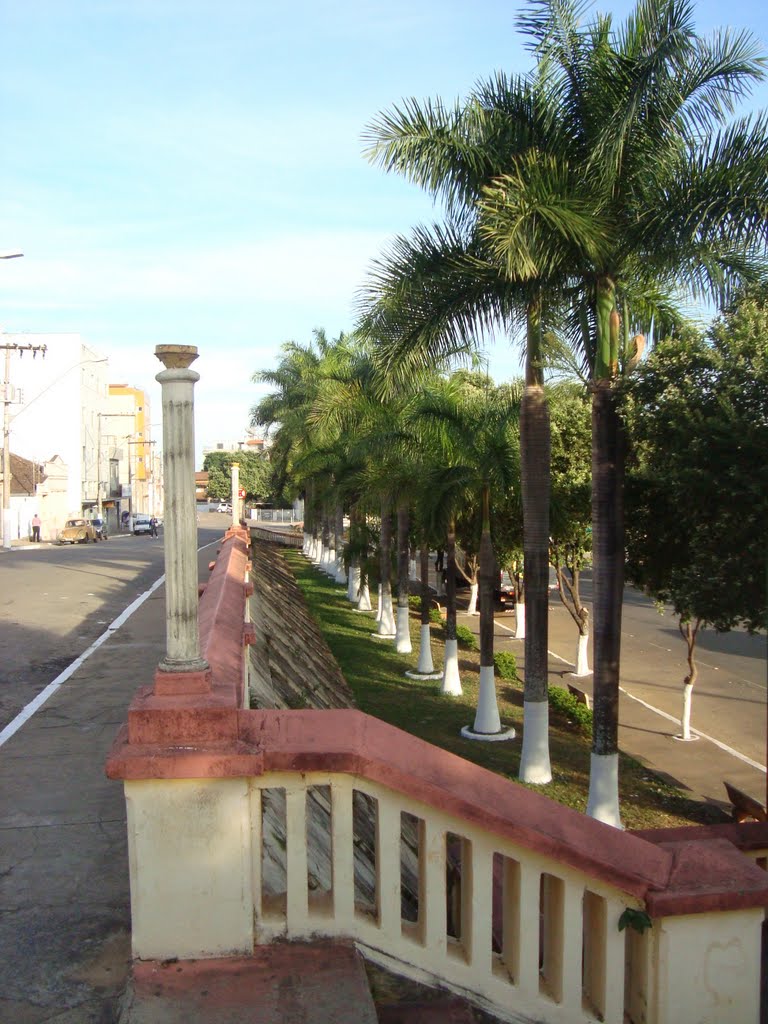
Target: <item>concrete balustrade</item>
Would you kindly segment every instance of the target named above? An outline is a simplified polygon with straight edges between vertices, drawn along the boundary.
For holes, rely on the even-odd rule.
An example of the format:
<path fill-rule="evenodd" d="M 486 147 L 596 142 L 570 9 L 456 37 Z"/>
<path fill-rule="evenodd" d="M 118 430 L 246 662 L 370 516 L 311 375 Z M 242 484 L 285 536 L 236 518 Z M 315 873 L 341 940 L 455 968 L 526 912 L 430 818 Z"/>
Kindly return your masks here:
<path fill-rule="evenodd" d="M 107 764 L 108 775 L 124 782 L 127 806 L 134 956 L 141 958 L 190 958 L 248 954 L 259 944 L 321 936 L 352 937 L 368 957 L 415 979 L 442 983 L 507 1020 L 668 1024 L 757 1021 L 760 971 L 760 931 L 768 896 L 768 876 L 753 863 L 767 854 L 768 826 L 743 825 L 629 834 L 609 827 L 354 710 L 258 711 L 248 709 L 247 647 L 253 628 L 249 621 L 247 531 L 232 528 L 226 536 L 199 605 L 201 652 L 211 669 L 209 692 L 159 695 L 148 688 L 138 692 Z M 373 818 L 373 844 L 366 867 L 375 878 L 374 898 L 360 884 L 359 814 Z M 285 845 L 270 840 L 261 824 L 266 803 L 283 808 Z M 653 926 L 643 933 L 618 927 L 626 910 L 646 912 Z M 415 905 L 402 902 L 403 863 L 416 864 Z M 310 829 L 322 850 L 307 847 L 308 821 L 320 805 L 324 817 Z M 267 884 L 264 864 L 278 865 L 281 885 Z M 327 861 L 328 871 L 317 870 L 316 858 Z"/>

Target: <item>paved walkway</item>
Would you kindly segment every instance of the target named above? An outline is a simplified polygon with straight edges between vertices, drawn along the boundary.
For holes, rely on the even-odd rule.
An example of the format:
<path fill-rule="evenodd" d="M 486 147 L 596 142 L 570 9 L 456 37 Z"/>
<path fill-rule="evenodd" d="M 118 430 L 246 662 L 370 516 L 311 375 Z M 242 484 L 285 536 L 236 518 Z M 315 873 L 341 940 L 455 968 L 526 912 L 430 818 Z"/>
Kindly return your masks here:
<path fill-rule="evenodd" d="M 107 780 L 102 766 L 136 688 L 149 682 L 165 648 L 163 588 L 156 590 L 127 620 L 0 749 L 0 1024 L 114 1024 L 127 975 L 130 955 L 128 877 L 125 836 L 125 810 L 121 785 Z M 694 748 L 670 740 L 674 727 L 635 703 L 622 698 L 621 745 L 697 795 L 721 801 L 723 777 L 750 789 L 760 772 L 744 779 L 744 765 L 702 739 Z M 555 608 L 552 615 L 551 650 L 569 652 L 576 633 Z M 514 615 L 499 617 L 499 642 L 521 654 L 522 642 L 508 639 Z M 563 660 L 551 659 L 553 678 L 569 670 Z M 206 565 L 211 551 L 201 552 L 200 563 Z"/>

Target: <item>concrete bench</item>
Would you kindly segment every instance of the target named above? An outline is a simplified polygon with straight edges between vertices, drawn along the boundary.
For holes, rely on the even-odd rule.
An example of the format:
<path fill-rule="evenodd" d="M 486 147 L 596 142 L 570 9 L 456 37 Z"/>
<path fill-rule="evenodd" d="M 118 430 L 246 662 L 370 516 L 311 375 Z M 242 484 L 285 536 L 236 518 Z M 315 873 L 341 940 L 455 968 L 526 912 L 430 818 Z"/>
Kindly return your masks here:
<path fill-rule="evenodd" d="M 768 821 L 768 815 L 765 808 L 756 800 L 726 781 L 723 782 L 729 799 L 733 807 L 733 817 L 736 822 L 742 822 L 748 820 L 754 820 L 764 822 Z"/>
<path fill-rule="evenodd" d="M 585 705 L 588 709 L 592 709 L 592 703 L 590 695 L 578 687 L 571 683 L 568 683 L 568 692 L 575 697 L 578 702 Z"/>

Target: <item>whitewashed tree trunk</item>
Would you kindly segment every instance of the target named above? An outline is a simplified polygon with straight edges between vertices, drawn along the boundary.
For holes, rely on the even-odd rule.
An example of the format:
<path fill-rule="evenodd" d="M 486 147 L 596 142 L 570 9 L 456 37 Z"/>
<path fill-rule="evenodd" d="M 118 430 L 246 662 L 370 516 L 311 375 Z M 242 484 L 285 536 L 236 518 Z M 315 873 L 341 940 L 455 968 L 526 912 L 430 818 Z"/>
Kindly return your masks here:
<path fill-rule="evenodd" d="M 409 563 L 409 578 L 414 581 L 418 580 L 419 576 L 417 562 L 415 559 L 411 559 Z"/>
<path fill-rule="evenodd" d="M 515 606 L 515 614 L 516 618 L 514 639 L 525 639 L 526 632 L 525 625 L 525 604 L 523 600 L 522 602 L 517 602 Z"/>
<path fill-rule="evenodd" d="M 329 546 L 327 556 L 327 560 L 325 566 L 325 571 L 329 577 L 335 577 L 336 569 L 336 552 L 334 548 Z"/>
<path fill-rule="evenodd" d="M 419 658 L 417 668 L 417 672 L 423 674 L 431 674 L 435 672 L 431 650 L 431 633 L 429 625 L 422 624 L 420 628 L 420 641 Z"/>
<path fill-rule="evenodd" d="M 376 619 L 377 623 L 381 621 L 381 619 L 383 612 L 383 601 L 382 596 L 383 592 L 383 588 L 381 584 L 379 584 L 377 594 L 377 604 Z"/>
<path fill-rule="evenodd" d="M 501 725 L 497 699 L 495 679 L 495 671 L 493 666 L 481 666 L 477 709 L 473 727 L 473 732 L 489 734 L 501 732 Z"/>
<path fill-rule="evenodd" d="M 303 539 L 302 552 L 304 556 L 308 555 L 311 540 L 311 536 L 306 530 L 303 534 Z"/>
<path fill-rule="evenodd" d="M 336 562 L 335 581 L 336 583 L 343 584 L 347 583 L 347 574 L 344 567 L 344 559 L 340 552 Z"/>
<path fill-rule="evenodd" d="M 359 564 L 351 563 L 348 578 L 348 587 L 347 594 L 348 600 L 352 603 L 357 603 L 359 596 L 361 573 Z"/>
<path fill-rule="evenodd" d="M 573 675 L 578 677 L 590 675 L 591 673 L 588 662 L 589 642 L 590 638 L 589 634 L 579 634 L 577 645 L 577 652 L 575 668 Z"/>
<path fill-rule="evenodd" d="M 683 702 L 681 723 L 682 733 L 682 739 L 688 741 L 692 739 L 690 727 L 692 703 L 692 699 L 693 683 L 685 683 L 683 689 Z"/>
<path fill-rule="evenodd" d="M 618 753 L 606 754 L 591 753 L 590 780 L 587 810 L 589 816 L 618 828 L 622 828 L 618 799 L 618 775 L 619 757 Z"/>
<path fill-rule="evenodd" d="M 391 592 L 381 599 L 381 617 L 378 622 L 377 635 L 381 637 L 394 638 L 396 635 L 396 628 L 391 597 Z"/>
<path fill-rule="evenodd" d="M 372 606 L 368 584 L 366 583 L 359 588 L 359 599 L 357 605 L 357 611 L 372 611 Z"/>
<path fill-rule="evenodd" d="M 412 652 L 412 646 L 410 632 L 410 616 L 408 607 L 397 607 L 396 626 L 395 647 L 398 654 L 406 654 Z"/>
<path fill-rule="evenodd" d="M 470 586 L 470 595 L 467 614 L 471 615 L 475 615 L 479 614 L 477 608 L 479 588 L 478 583 L 472 583 Z"/>
<path fill-rule="evenodd" d="M 530 784 L 543 785 L 551 781 L 552 776 L 549 752 L 548 732 L 549 726 L 549 706 L 547 701 L 536 702 L 526 701 L 524 705 L 523 738 L 519 771 L 519 779 Z"/>
<path fill-rule="evenodd" d="M 319 566 L 323 571 L 327 570 L 328 563 L 330 554 L 329 549 L 325 544 L 321 544 Z"/>
<path fill-rule="evenodd" d="M 442 680 L 440 688 L 440 692 L 444 694 L 455 696 L 461 695 L 463 692 L 459 674 L 458 657 L 458 640 L 448 640 L 445 641 L 444 666 Z"/>

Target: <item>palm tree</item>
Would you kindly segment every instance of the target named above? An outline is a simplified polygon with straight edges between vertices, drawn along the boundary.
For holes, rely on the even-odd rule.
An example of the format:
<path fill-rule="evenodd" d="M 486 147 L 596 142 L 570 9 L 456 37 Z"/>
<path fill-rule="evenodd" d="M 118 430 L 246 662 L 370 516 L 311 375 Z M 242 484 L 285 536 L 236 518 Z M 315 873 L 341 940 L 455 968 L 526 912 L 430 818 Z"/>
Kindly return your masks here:
<path fill-rule="evenodd" d="M 432 434 L 441 443 L 454 480 L 477 500 L 480 517 L 480 690 L 474 726 L 463 733 L 474 738 L 498 737 L 501 731 L 494 680 L 494 589 L 496 581 L 496 564 L 491 537 L 491 505 L 493 493 L 504 495 L 520 482 L 515 438 L 521 398 L 518 389 L 509 386 L 493 388 L 488 379 L 464 373 L 457 373 L 447 380 L 438 379 L 430 386 L 424 388 L 413 404 L 412 415 L 424 434 Z M 456 639 L 449 636 L 446 645 L 446 665 L 451 657 L 450 642 Z M 449 562 L 448 583 L 452 575 Z"/>
<path fill-rule="evenodd" d="M 624 444 L 613 387 L 633 349 L 632 336 L 645 310 L 632 299 L 677 286 L 695 295 L 725 300 L 736 284 L 764 271 L 768 221 L 768 134 L 765 116 L 728 122 L 735 104 L 763 74 L 764 61 L 757 43 L 748 33 L 718 33 L 709 41 L 695 35 L 690 6 L 669 0 L 642 0 L 624 24 L 615 30 L 609 17 L 597 17 L 586 28 L 579 25 L 583 7 L 577 0 L 534 0 L 519 21 L 537 59 L 540 88 L 551 100 L 551 121 L 546 147 L 521 154 L 507 172 L 486 187 L 480 206 L 480 233 L 509 268 L 536 277 L 547 268 L 559 233 L 575 257 L 570 267 L 574 288 L 574 335 L 580 336 L 591 377 L 593 454 L 594 650 L 594 730 L 588 814 L 619 825 L 617 754 L 621 608 L 624 555 L 622 493 Z M 571 215 L 593 222 L 589 239 L 578 254 L 578 232 L 573 230 Z"/>
<path fill-rule="evenodd" d="M 383 259 L 375 264 L 368 289 L 362 300 L 363 326 L 385 340 L 378 355 L 397 376 L 471 350 L 482 331 L 501 326 L 510 331 L 525 322 L 526 384 L 520 420 L 524 511 L 524 576 L 531 628 L 525 632 L 524 735 L 519 777 L 525 782 L 542 784 L 552 780 L 548 748 L 548 536 L 549 466 L 548 421 L 543 384 L 543 332 L 552 302 L 552 290 L 560 274 L 555 257 L 539 281 L 524 281 L 493 254 L 473 223 L 473 209 L 485 186 L 508 167 L 512 156 L 534 143 L 545 144 L 547 127 L 546 111 L 530 82 L 498 75 L 475 92 L 463 108 L 448 112 L 440 103 L 421 108 L 413 101 L 372 125 L 370 156 L 388 169 L 396 169 L 444 198 L 454 220 L 432 229 L 416 228 L 411 239 L 398 238 Z M 586 235 L 590 225 L 580 225 Z"/>
<path fill-rule="evenodd" d="M 271 452 L 272 466 L 277 479 L 276 490 L 281 492 L 291 480 L 299 493 L 304 492 L 305 498 L 304 531 L 304 554 L 320 555 L 316 545 L 317 538 L 316 505 L 313 482 L 308 475 L 295 480 L 294 468 L 296 462 L 311 445 L 307 417 L 318 388 L 322 362 L 327 356 L 331 346 L 324 332 L 318 329 L 314 334 L 314 342 L 303 346 L 291 340 L 282 346 L 278 369 L 257 371 L 252 376 L 253 382 L 271 385 L 274 389 L 251 408 L 251 424 L 277 429 Z"/>

